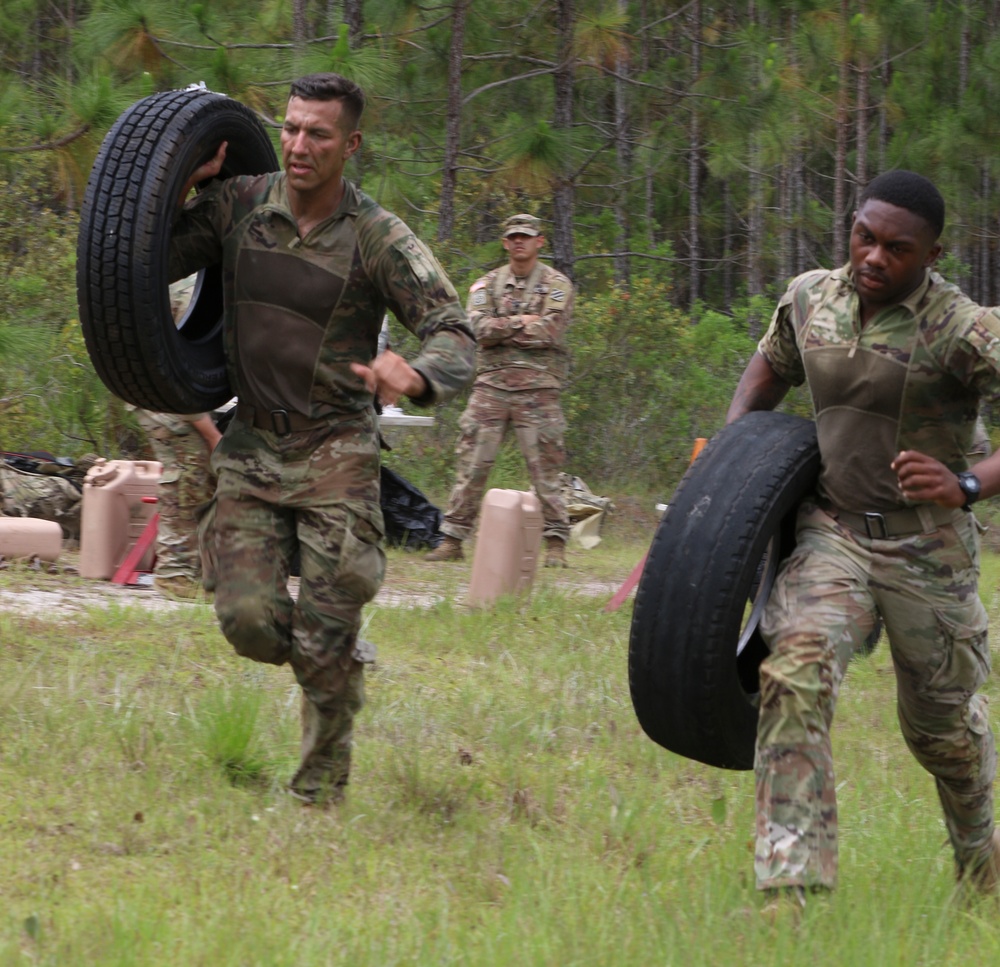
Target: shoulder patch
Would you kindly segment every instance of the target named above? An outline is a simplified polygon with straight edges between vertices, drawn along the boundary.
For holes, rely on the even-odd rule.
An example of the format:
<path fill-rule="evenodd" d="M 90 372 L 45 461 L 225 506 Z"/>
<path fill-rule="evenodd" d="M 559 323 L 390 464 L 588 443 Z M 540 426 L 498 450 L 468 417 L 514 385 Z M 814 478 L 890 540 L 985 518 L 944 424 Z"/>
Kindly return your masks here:
<path fill-rule="evenodd" d="M 564 301 L 566 295 L 565 291 L 559 288 L 554 288 L 550 291 L 549 296 L 552 301 L 559 302 Z"/>
<path fill-rule="evenodd" d="M 481 306 L 487 304 L 487 294 L 485 290 L 481 288 L 477 289 L 473 288 L 472 293 L 472 304 L 476 306 Z"/>
<path fill-rule="evenodd" d="M 486 281 L 485 278 L 481 278 L 474 283 L 470 288 L 470 292 L 475 292 L 481 289 L 484 289 L 486 285 Z"/>

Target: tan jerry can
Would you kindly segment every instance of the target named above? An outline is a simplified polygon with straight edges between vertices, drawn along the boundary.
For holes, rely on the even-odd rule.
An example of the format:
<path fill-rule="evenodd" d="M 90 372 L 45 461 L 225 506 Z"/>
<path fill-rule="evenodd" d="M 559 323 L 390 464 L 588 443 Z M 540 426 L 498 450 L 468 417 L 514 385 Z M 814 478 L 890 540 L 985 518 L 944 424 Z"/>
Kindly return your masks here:
<path fill-rule="evenodd" d="M 501 595 L 528 592 L 533 584 L 542 537 L 543 521 L 540 502 L 534 493 L 503 489 L 491 489 L 484 496 L 469 585 L 468 602 L 473 605 L 489 605 Z"/>
<path fill-rule="evenodd" d="M 93 579 L 110 579 L 133 547 L 156 510 L 156 502 L 148 502 L 143 498 L 155 498 L 163 465 L 156 461 L 106 460 L 102 458 L 86 474 L 83 489 L 80 552 L 80 576 Z M 139 563 L 138 570 L 151 570 L 155 553 L 151 547 Z"/>
<path fill-rule="evenodd" d="M 61 552 L 62 542 L 62 528 L 57 522 L 38 518 L 0 517 L 0 557 L 7 559 L 36 558 L 47 561 L 55 561 Z"/>

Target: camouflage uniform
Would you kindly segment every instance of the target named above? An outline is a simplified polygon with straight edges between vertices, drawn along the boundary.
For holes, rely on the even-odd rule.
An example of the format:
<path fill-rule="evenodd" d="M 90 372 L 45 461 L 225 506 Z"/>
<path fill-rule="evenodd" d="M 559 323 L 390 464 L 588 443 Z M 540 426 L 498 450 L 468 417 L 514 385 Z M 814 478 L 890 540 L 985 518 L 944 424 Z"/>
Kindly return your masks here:
<path fill-rule="evenodd" d="M 565 335 L 571 320 L 575 292 L 569 280 L 553 268 L 538 261 L 528 278 L 516 278 L 508 265 L 490 272 L 471 287 L 467 308 L 477 339 L 477 377 L 466 409 L 460 419 L 460 435 L 456 446 L 457 464 L 456 478 L 440 532 L 462 541 L 472 536 L 485 484 L 508 427 L 513 427 L 542 508 L 545 537 L 568 540 L 569 522 L 560 483 L 560 471 L 565 461 L 564 436 L 566 425 L 560 402 L 560 392 L 568 373 L 569 357 Z M 524 323 L 523 315 L 541 316 L 538 322 Z"/>
<path fill-rule="evenodd" d="M 992 310 L 982 309 L 932 271 L 911 296 L 859 326 L 859 304 L 849 270 L 809 272 L 791 282 L 758 349 L 778 375 L 794 385 L 807 381 L 813 398 L 822 460 L 816 496 L 800 505 L 796 549 L 782 567 L 760 625 L 772 652 L 761 666 L 761 703 L 756 755 L 757 813 L 756 877 L 759 888 L 834 886 L 837 872 L 837 812 L 829 730 L 844 669 L 873 627 L 877 613 L 884 619 L 897 679 L 898 716 L 904 738 L 916 758 L 935 778 L 951 843 L 960 869 L 976 868 L 991 851 L 996 755 L 984 697 L 977 694 L 990 669 L 986 614 L 978 598 L 979 532 L 973 514 L 936 505 L 906 506 L 890 464 L 898 452 L 908 448 L 930 454 L 957 472 L 966 468 L 980 397 L 1000 394 L 1000 317 Z"/>
<path fill-rule="evenodd" d="M 992 451 L 992 446 L 989 433 L 986 427 L 984 418 L 980 415 L 977 419 L 970 449 L 967 454 L 971 464 L 974 464 L 982 460 L 991 455 Z"/>
<path fill-rule="evenodd" d="M 181 416 L 138 409 L 134 411 L 138 422 L 146 433 L 155 458 L 163 467 L 157 490 L 157 508 L 158 518 L 155 573 L 157 578 L 186 578 L 196 585 L 201 583 L 202 566 L 197 536 L 197 515 L 212 498 L 215 486 L 215 477 L 210 466 L 210 454 L 205 442 L 192 423 L 209 415 Z"/>
<path fill-rule="evenodd" d="M 64 539 L 78 541 L 80 537 L 82 502 L 82 491 L 62 475 L 32 473 L 16 469 L 0 459 L 0 516 L 34 518 L 55 521 L 61 525 Z"/>
<path fill-rule="evenodd" d="M 290 663 L 303 690 L 303 737 L 300 766 L 291 788 L 310 801 L 347 783 L 354 716 L 363 703 L 363 666 L 371 657 L 357 638 L 362 606 L 374 596 L 384 575 L 383 522 L 379 499 L 379 444 L 372 396 L 349 363 L 371 363 L 386 307 L 423 342 L 413 366 L 426 379 L 427 393 L 415 402 L 426 405 L 453 397 L 471 380 L 475 340 L 454 289 L 435 258 L 404 223 L 348 182 L 336 213 L 301 238 L 289 204 L 283 172 L 220 182 L 188 202 L 172 234 L 171 278 L 178 278 L 204 265 L 222 261 L 225 292 L 224 342 L 231 384 L 240 401 L 235 415 L 211 460 L 219 479 L 214 507 L 203 519 L 206 584 L 214 584 L 216 609 L 223 631 L 238 653 L 264 663 Z M 300 593 L 293 603 L 286 584 L 294 550 L 301 551 Z"/>

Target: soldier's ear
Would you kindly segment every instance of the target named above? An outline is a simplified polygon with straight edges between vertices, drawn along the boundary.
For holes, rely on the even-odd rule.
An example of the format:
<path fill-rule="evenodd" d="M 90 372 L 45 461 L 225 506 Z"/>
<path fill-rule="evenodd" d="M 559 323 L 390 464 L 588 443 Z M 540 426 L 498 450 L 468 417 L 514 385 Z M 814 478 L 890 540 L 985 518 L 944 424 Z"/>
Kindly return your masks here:
<path fill-rule="evenodd" d="M 355 153 L 361 145 L 362 141 L 362 134 L 359 130 L 355 130 L 348 136 L 344 156 L 345 160 Z"/>

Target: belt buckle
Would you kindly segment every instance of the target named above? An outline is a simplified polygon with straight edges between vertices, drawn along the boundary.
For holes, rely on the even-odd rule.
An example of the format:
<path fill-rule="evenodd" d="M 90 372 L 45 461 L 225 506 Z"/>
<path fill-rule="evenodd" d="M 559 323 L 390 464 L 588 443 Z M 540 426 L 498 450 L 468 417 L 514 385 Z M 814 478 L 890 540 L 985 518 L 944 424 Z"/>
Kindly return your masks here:
<path fill-rule="evenodd" d="M 887 540 L 890 536 L 885 518 L 882 513 L 874 512 L 866 512 L 864 516 L 866 532 L 869 539 Z M 882 533 L 873 533 L 873 525 L 877 525 L 877 529 Z"/>
<path fill-rule="evenodd" d="M 291 423 L 289 415 L 287 411 L 283 409 L 274 409 L 269 412 L 273 432 L 279 436 L 285 436 L 291 434 Z M 282 425 L 279 429 L 279 423 Z"/>

